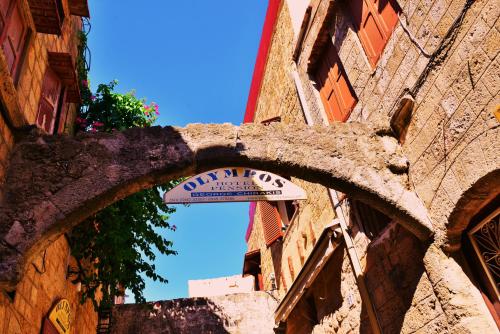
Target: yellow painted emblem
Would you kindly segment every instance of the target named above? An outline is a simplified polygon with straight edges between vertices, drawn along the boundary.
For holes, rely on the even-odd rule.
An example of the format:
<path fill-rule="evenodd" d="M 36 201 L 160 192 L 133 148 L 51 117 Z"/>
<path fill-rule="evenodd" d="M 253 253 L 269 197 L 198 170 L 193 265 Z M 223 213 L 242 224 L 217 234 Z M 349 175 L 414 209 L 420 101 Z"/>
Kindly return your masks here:
<path fill-rule="evenodd" d="M 54 326 L 60 334 L 66 334 L 70 333 L 71 323 L 70 324 L 71 314 L 71 308 L 69 302 L 65 299 L 61 299 L 53 308 L 49 315 L 49 320 Z"/>

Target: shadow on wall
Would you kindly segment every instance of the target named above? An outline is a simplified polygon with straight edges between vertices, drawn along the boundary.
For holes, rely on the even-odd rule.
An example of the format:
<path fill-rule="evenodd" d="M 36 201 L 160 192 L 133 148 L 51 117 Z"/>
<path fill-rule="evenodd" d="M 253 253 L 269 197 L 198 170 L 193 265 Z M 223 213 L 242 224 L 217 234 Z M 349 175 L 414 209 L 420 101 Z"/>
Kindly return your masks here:
<path fill-rule="evenodd" d="M 282 283 L 285 278 L 286 277 L 282 277 L 282 271 L 281 271 L 283 243 L 282 241 L 277 241 L 279 242 L 275 242 L 270 246 L 274 273 L 275 273 L 275 284 L 277 289 L 281 289 L 281 287 Z"/>
<path fill-rule="evenodd" d="M 289 316 L 286 327 L 286 334 L 301 334 L 310 333 L 316 330 L 321 333 L 325 330 L 338 330 L 339 323 L 331 324 L 331 316 L 337 318 L 335 314 L 342 306 L 344 300 L 341 289 L 343 260 L 346 254 L 344 245 L 337 248 L 325 266 L 320 272 L 311 286 L 298 303 Z"/>
<path fill-rule="evenodd" d="M 424 253 L 421 242 L 410 233 L 402 227 L 395 223 L 391 223 L 367 248 L 365 275 L 367 288 L 370 295 L 383 333 L 401 333 L 406 314 L 411 314 L 410 308 L 413 302 L 419 306 L 420 302 L 426 306 L 433 305 L 425 314 L 420 314 L 417 323 L 412 323 L 411 318 L 408 325 L 416 328 L 406 328 L 412 331 L 417 330 L 440 314 L 440 305 L 431 291 L 416 291 L 418 283 L 425 279 L 423 259 Z M 362 309 L 360 333 L 371 333 L 370 323 L 363 317 L 367 315 L 366 305 L 362 303 Z"/>
<path fill-rule="evenodd" d="M 225 328 L 232 323 L 230 318 L 212 301 L 207 298 L 193 298 L 191 299 L 180 299 L 168 301 L 157 302 L 153 304 L 130 304 L 115 306 L 112 317 L 112 334 L 125 334 L 129 333 L 142 334 L 158 333 L 165 334 L 203 334 L 207 333 L 220 334 L 231 333 Z"/>

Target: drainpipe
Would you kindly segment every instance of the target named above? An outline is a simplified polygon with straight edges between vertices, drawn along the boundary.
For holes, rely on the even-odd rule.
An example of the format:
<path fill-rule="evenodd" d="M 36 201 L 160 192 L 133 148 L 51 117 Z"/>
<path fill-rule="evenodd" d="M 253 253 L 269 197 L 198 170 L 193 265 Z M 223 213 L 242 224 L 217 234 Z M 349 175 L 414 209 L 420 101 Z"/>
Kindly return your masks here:
<path fill-rule="evenodd" d="M 363 273 L 359 259 L 352 239 L 349 233 L 344 215 L 341 206 L 342 199 L 340 201 L 336 191 L 332 189 L 328 189 L 332 206 L 333 207 L 337 217 L 334 221 L 334 223 L 338 223 L 341 229 L 348 253 L 348 255 L 356 280 L 362 301 L 366 307 L 371 327 L 374 334 L 382 334 L 381 326 L 365 282 Z M 304 90 L 297 70 L 297 66 L 294 61 L 292 75 L 300 101 L 306 124 L 312 126 L 314 122 L 311 116 L 310 110 L 306 101 Z"/>

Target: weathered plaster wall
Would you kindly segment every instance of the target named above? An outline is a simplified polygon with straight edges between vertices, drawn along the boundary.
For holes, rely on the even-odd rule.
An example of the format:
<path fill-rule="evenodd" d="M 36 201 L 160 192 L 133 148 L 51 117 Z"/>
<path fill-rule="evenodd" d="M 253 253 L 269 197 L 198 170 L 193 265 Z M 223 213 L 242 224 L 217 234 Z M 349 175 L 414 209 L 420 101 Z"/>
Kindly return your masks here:
<path fill-rule="evenodd" d="M 253 292 L 255 293 L 235 294 L 206 298 L 199 298 L 179 299 L 168 301 L 162 301 L 155 303 L 155 309 L 152 308 L 152 303 L 148 305 L 134 304 L 115 305 L 112 315 L 113 323 L 111 334 L 146 333 L 181 334 L 227 333 L 242 334 L 267 333 L 272 334 L 274 325 L 272 314 L 277 302 L 270 295 L 264 292 Z"/>

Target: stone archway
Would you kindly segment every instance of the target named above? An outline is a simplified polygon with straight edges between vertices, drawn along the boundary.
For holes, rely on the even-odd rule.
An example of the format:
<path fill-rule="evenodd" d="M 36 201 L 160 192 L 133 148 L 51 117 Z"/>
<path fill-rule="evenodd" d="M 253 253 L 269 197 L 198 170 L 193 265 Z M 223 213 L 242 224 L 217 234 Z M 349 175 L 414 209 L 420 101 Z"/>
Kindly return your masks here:
<path fill-rule="evenodd" d="M 268 126 L 252 124 L 239 126 L 228 124 L 193 124 L 184 128 L 160 127 L 133 129 L 120 133 L 83 134 L 76 137 L 58 137 L 30 134 L 17 144 L 13 152 L 0 204 L 0 287 L 12 289 L 18 281 L 27 259 L 65 232 L 92 214 L 118 200 L 138 191 L 169 180 L 228 165 L 253 167 L 283 175 L 297 177 L 338 190 L 367 203 L 396 220 L 422 240 L 429 238 L 433 233 L 426 209 L 409 185 L 407 172 L 408 164 L 398 144 L 387 127 L 357 123 L 337 123 L 327 127 L 312 127 L 294 125 L 274 124 Z"/>
<path fill-rule="evenodd" d="M 471 187 L 462 193 L 449 217 L 446 227 L 448 242 L 446 246 L 447 250 L 452 252 L 457 251 L 461 248 L 461 242 L 462 234 L 477 213 L 481 211 L 485 206 L 493 201 L 500 196 L 500 169 L 493 169 L 478 179 L 473 183 Z"/>

